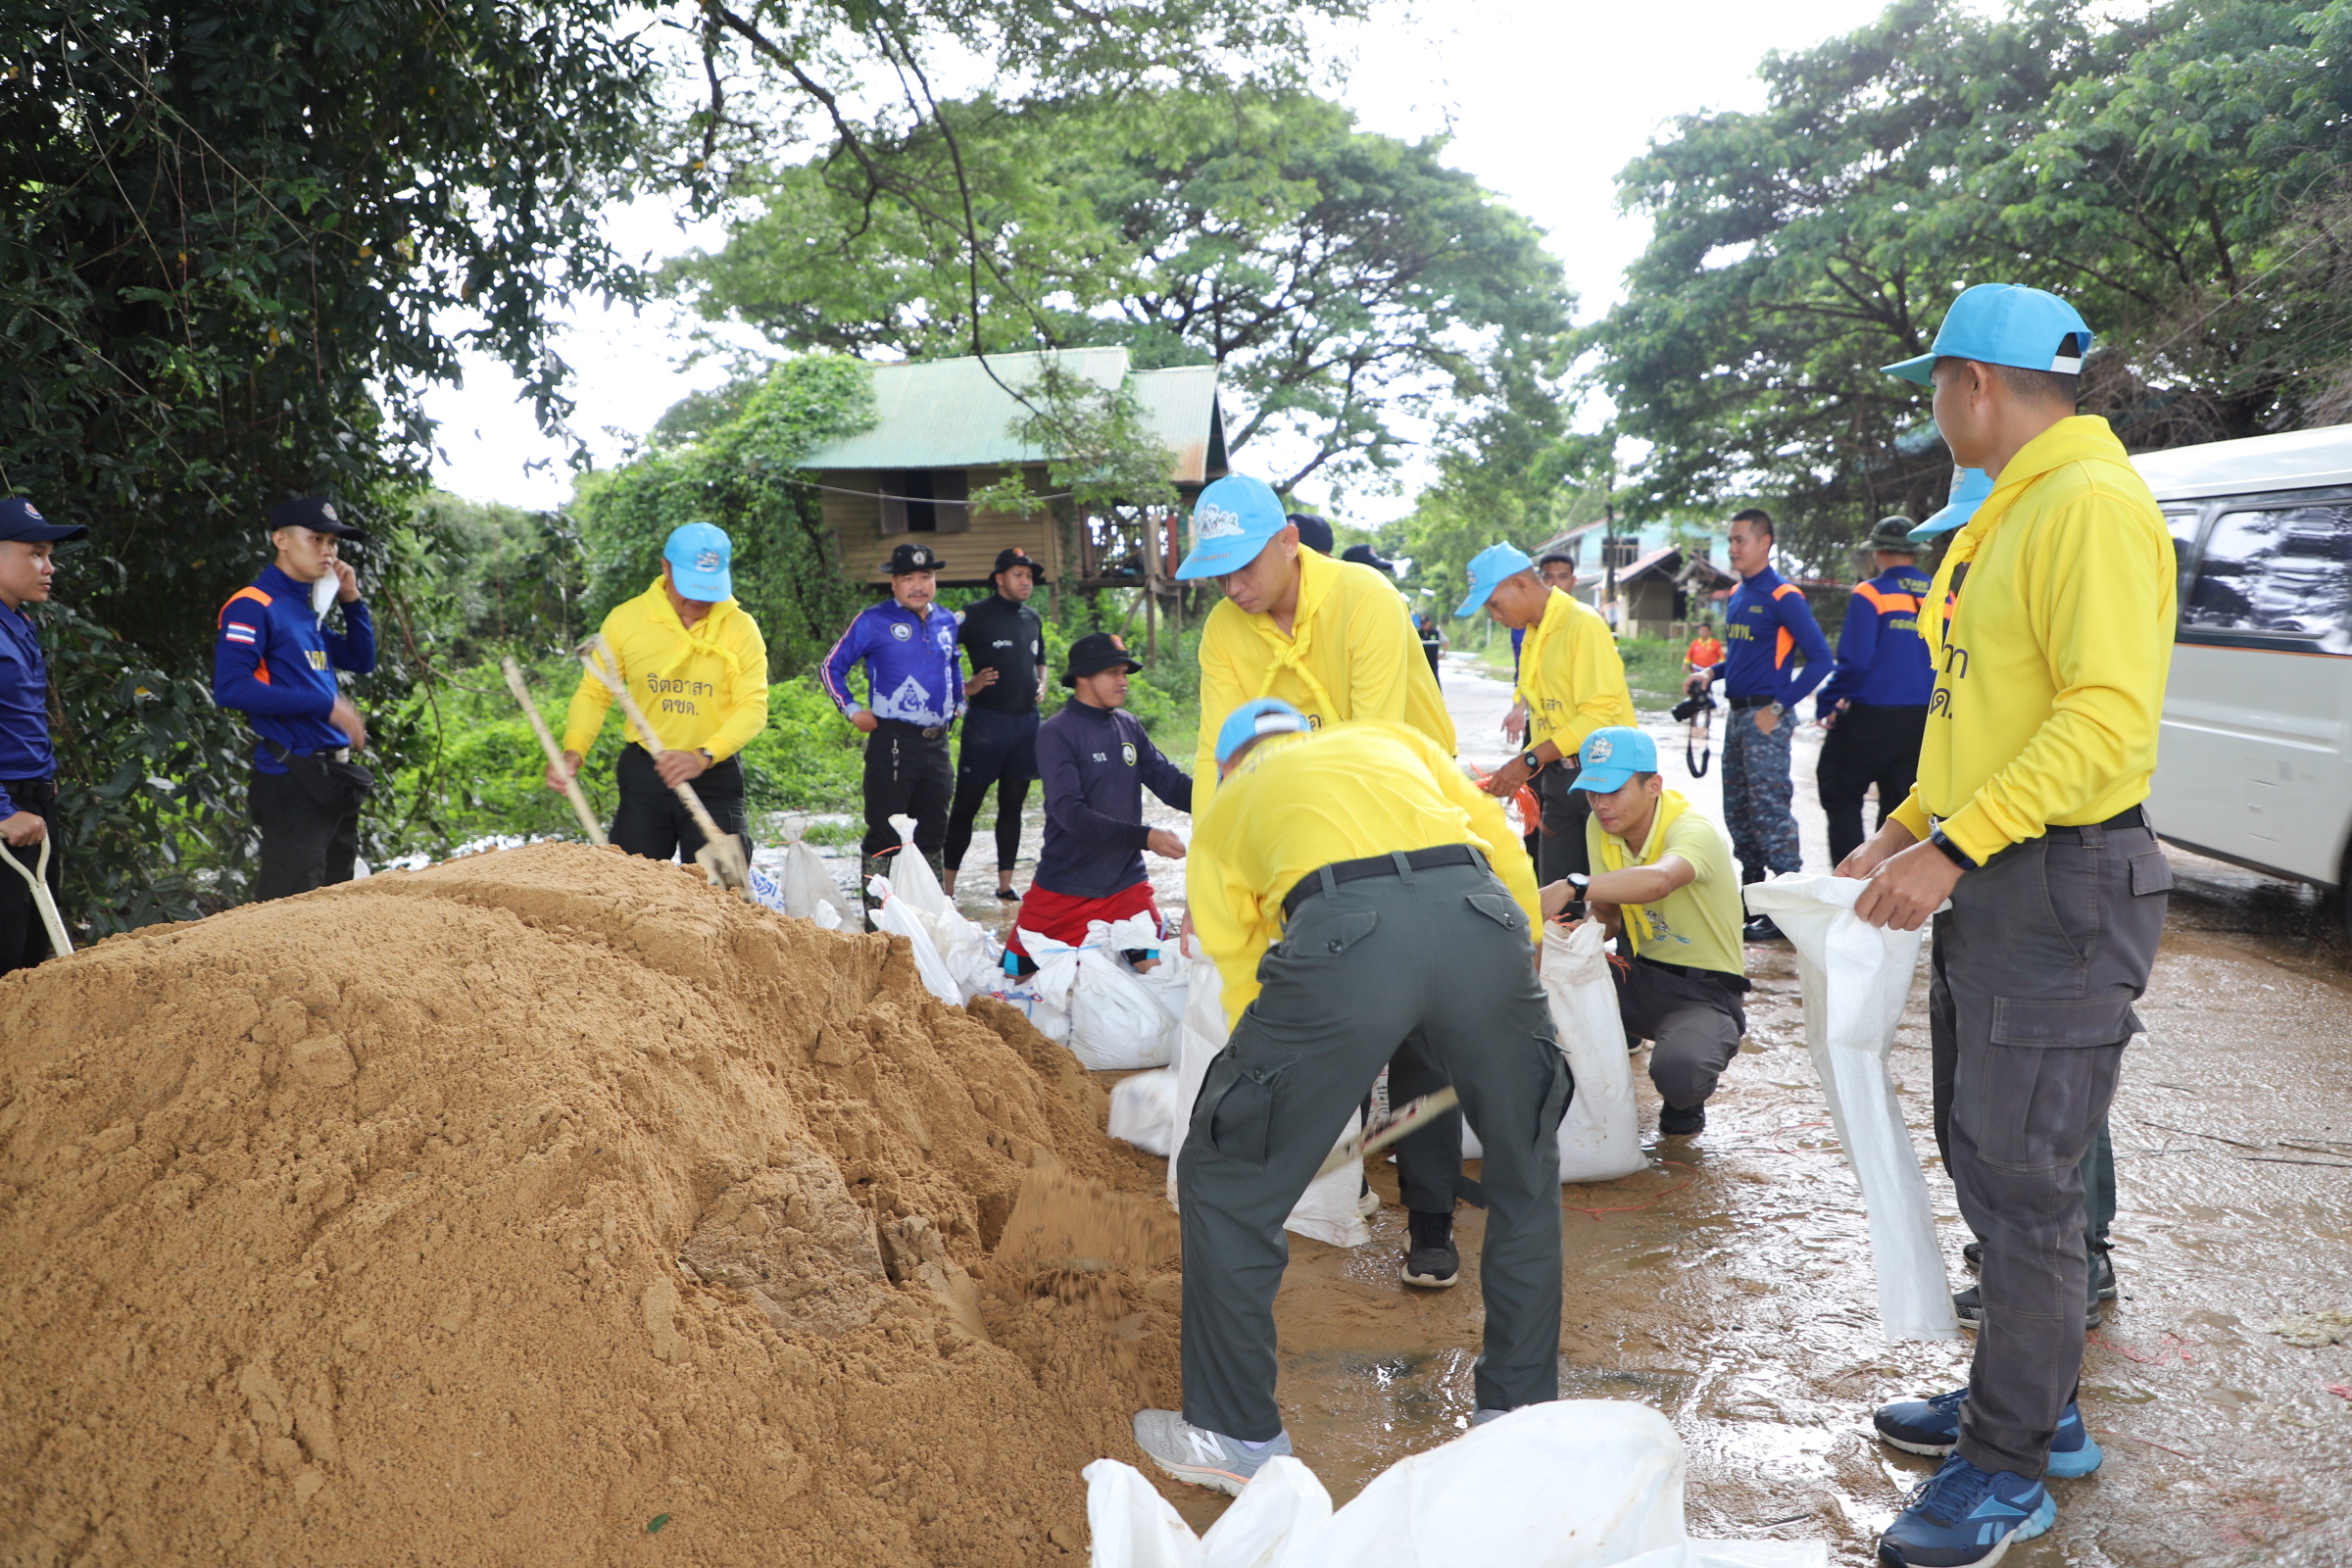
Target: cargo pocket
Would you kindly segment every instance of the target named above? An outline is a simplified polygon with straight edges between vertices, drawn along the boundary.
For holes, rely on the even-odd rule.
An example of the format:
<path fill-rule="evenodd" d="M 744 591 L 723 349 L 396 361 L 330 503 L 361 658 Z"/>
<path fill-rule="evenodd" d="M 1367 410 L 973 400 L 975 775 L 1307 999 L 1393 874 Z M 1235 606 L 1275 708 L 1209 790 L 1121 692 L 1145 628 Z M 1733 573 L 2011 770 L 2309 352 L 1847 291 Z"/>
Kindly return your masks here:
<path fill-rule="evenodd" d="M 2074 1001 L 2042 1001 L 1994 996 L 1989 1038 L 1994 1044 L 2042 1048 L 2113 1046 L 2122 1042 L 2135 1029 L 2130 996 L 2119 996 Z"/>
<path fill-rule="evenodd" d="M 1466 902 L 1470 906 L 1512 932 L 1523 933 L 1527 930 L 1528 924 L 1525 912 L 1515 900 L 1505 894 L 1481 894 L 1466 895 Z"/>
<path fill-rule="evenodd" d="M 1553 1069 L 1553 1077 L 1542 1102 L 1538 1117 L 1536 1142 L 1540 1144 L 1544 1136 L 1555 1132 L 1572 1101 L 1574 1092 L 1573 1074 L 1564 1053 L 1551 1042 L 1538 1041 L 1542 1053 Z"/>
<path fill-rule="evenodd" d="M 1265 1164 L 1274 1106 L 1290 1058 L 1263 1068 L 1246 1068 L 1235 1061 L 1229 1051 L 1212 1060 L 1195 1114 L 1193 1134 L 1204 1137 L 1208 1146 L 1221 1155 L 1253 1167 Z"/>
<path fill-rule="evenodd" d="M 2174 888 L 2175 880 L 2168 857 L 2159 849 L 2132 855 L 2129 860 L 2131 893 L 2135 897 L 2166 893 Z"/>
<path fill-rule="evenodd" d="M 1310 912 L 1307 918 L 1286 929 L 1279 950 L 1285 958 L 1310 959 L 1339 956 L 1371 932 L 1378 924 L 1378 913 L 1368 909 L 1346 909 L 1324 913 Z"/>

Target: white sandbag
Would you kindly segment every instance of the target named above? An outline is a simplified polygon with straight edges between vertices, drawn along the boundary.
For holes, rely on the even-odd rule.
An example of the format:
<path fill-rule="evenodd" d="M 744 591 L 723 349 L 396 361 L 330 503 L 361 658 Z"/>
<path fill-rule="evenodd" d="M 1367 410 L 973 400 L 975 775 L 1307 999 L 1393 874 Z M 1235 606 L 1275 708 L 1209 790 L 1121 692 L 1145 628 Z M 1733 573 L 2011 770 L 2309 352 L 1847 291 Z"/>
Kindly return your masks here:
<path fill-rule="evenodd" d="M 1164 1066 L 1172 1059 L 1179 1026 L 1150 987 L 1108 947 L 1110 923 L 1093 921 L 1087 941 L 1073 947 L 1022 928 L 1016 935 L 1038 970 L 1029 983 L 1036 996 L 1030 1021 L 1049 1037 L 1066 1046 L 1089 1070 L 1128 1070 Z M 1149 916 L 1143 917 L 1155 943 L 1158 939 Z"/>
<path fill-rule="evenodd" d="M 1176 1164 L 1209 1062 L 1224 1049 L 1229 1037 L 1218 971 L 1194 939 L 1184 945 L 1189 986 L 1176 1051 L 1178 1114 L 1172 1132 L 1166 1189 L 1171 1207 L 1181 1207 Z M 1362 1181 L 1360 1165 L 1348 1164 L 1310 1183 L 1284 1223 L 1287 1230 L 1332 1246 L 1351 1248 L 1369 1244 L 1370 1228 L 1355 1206 Z M 1360 1110 L 1351 1116 L 1342 1138 L 1352 1136 L 1360 1127 Z"/>
<path fill-rule="evenodd" d="M 912 948 L 919 978 L 929 992 L 951 1005 L 961 1006 L 966 999 L 934 945 L 926 922 L 893 890 L 891 879 L 877 874 L 869 879 L 868 891 L 880 902 L 870 916 L 875 930 L 907 938 Z"/>
<path fill-rule="evenodd" d="M 1451 1568 L 1455 1565 L 1507 1565 L 1511 1568 L 1827 1568 L 1826 1543 L 1693 1542 L 1684 1521 L 1685 1450 L 1665 1416 L 1627 1401 L 1580 1400 L 1530 1405 L 1389 1468 L 1344 1507 L 1331 1512 L 1327 1494 L 1303 1463 L 1289 1457 L 1272 1459 L 1201 1541 L 1178 1539 L 1174 1510 L 1129 1467 L 1104 1459 L 1086 1468 L 1096 1568 Z"/>
<path fill-rule="evenodd" d="M 1924 934 L 1869 926 L 1852 911 L 1866 881 L 1815 875 L 1775 877 L 1745 889 L 1750 911 L 1769 915 L 1797 950 L 1807 1045 L 1827 1097 L 1832 1118 L 1862 1192 L 1876 1266 L 1883 1332 L 1887 1340 L 1958 1338 L 1959 1334 L 1924 1174 L 1905 1123 L 1886 1061 L 1911 987 Z"/>
<path fill-rule="evenodd" d="M 1111 1089 L 1107 1133 L 1163 1158 L 1170 1154 L 1173 1145 L 1178 1091 L 1174 1069 L 1164 1068 L 1129 1076 Z"/>
<path fill-rule="evenodd" d="M 1574 1078 L 1574 1094 L 1558 1130 L 1559 1175 L 1563 1183 L 1612 1181 L 1647 1168 L 1648 1161 L 1641 1144 L 1632 1073 L 1614 988 L 1603 950 L 1605 935 L 1598 922 L 1587 920 L 1568 930 L 1547 921 L 1542 955 L 1542 982 L 1559 1043 Z"/>
<path fill-rule="evenodd" d="M 773 879 L 778 886 L 783 913 L 813 920 L 825 929 L 853 929 L 858 922 L 848 901 L 842 896 L 821 855 L 796 834 L 784 845 L 782 863 Z"/>
<path fill-rule="evenodd" d="M 907 911 L 922 921 L 946 969 L 957 988 L 957 1004 L 1000 984 L 1002 948 L 988 932 L 958 911 L 912 842 L 916 825 L 913 817 L 902 814 L 889 818 L 903 841 L 892 862 L 891 879 Z"/>

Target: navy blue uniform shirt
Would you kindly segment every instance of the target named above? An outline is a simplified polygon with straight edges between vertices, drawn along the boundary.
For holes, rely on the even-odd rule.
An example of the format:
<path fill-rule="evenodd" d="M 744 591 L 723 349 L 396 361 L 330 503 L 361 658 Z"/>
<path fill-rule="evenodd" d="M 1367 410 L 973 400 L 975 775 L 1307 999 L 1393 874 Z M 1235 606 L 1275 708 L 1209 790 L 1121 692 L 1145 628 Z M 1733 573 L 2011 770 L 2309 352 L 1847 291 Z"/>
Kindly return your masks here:
<path fill-rule="evenodd" d="M 999 677 L 993 684 L 967 696 L 967 707 L 1010 713 L 1025 713 L 1036 710 L 1039 680 L 1046 659 L 1042 619 L 1036 611 L 995 592 L 964 610 L 959 616 L 958 640 L 971 657 L 975 675 L 983 668 L 996 668 Z"/>
<path fill-rule="evenodd" d="M 1768 697 L 1791 708 L 1830 675 L 1833 656 L 1801 591 L 1768 567 L 1743 580 L 1726 605 L 1723 638 L 1727 657 L 1711 673 L 1725 681 L 1729 698 Z M 1791 664 L 1792 656 L 1802 656 L 1802 670 Z"/>
<path fill-rule="evenodd" d="M 55 760 L 48 729 L 46 665 L 31 620 L 22 609 L 11 610 L 0 605 L 0 781 L 47 781 L 55 772 Z M 0 819 L 15 814 L 21 809 L 0 783 Z"/>
<path fill-rule="evenodd" d="M 1840 700 L 1868 706 L 1926 706 L 1936 680 L 1931 659 L 1917 624 L 1920 610 L 1933 586 L 1928 573 L 1914 565 L 1900 565 L 1857 586 L 1847 608 L 1837 652 L 1835 673 L 1817 696 L 1816 710 L 1825 711 Z"/>
<path fill-rule="evenodd" d="M 860 660 L 866 662 L 871 710 L 877 717 L 927 727 L 948 725 L 962 709 L 962 678 L 956 651 L 957 620 L 954 613 L 934 605 L 922 619 L 891 598 L 868 607 L 856 616 L 827 659 L 821 672 L 824 688 L 846 716 L 861 710 L 848 686 L 849 673 Z"/>
<path fill-rule="evenodd" d="M 1055 894 L 1088 899 L 1106 898 L 1146 880 L 1142 852 L 1151 832 L 1142 819 L 1142 790 L 1147 785 L 1167 806 L 1190 811 L 1193 780 L 1154 749 L 1140 721 L 1122 710 L 1095 708 L 1073 700 L 1040 726 L 1036 747 L 1047 819 L 1033 885 Z"/>
<path fill-rule="evenodd" d="M 326 632 L 311 608 L 312 586 L 297 582 L 273 564 L 226 603 L 220 613 L 213 689 L 219 707 L 243 711 L 260 739 L 253 756 L 259 771 L 271 774 L 286 772 L 270 743 L 299 755 L 347 747 L 351 738 L 327 720 L 339 691 L 334 670 L 366 674 L 374 668 L 376 652 L 370 615 L 363 600 L 339 606 L 345 630 L 339 635 Z"/>

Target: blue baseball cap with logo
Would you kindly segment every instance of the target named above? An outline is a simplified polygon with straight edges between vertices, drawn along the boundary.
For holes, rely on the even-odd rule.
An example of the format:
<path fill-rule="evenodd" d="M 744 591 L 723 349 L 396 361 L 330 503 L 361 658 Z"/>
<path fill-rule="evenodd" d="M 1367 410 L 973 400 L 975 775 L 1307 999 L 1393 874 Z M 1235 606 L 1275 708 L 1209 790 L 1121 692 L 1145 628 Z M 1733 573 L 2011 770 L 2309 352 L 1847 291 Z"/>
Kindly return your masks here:
<path fill-rule="evenodd" d="M 33 543 L 70 543 L 86 539 L 90 530 L 84 525 L 52 523 L 39 513 L 30 500 L 21 497 L 0 500 L 0 540 Z"/>
<path fill-rule="evenodd" d="M 1470 582 L 1469 594 L 1455 612 L 1456 618 L 1469 616 L 1486 603 L 1496 586 L 1507 577 L 1533 567 L 1532 558 L 1509 543 L 1496 543 L 1473 558 L 1468 566 Z"/>
<path fill-rule="evenodd" d="M 664 545 L 662 557 L 671 565 L 674 584 L 682 597 L 714 604 L 732 598 L 731 575 L 731 540 L 721 528 L 706 522 L 687 523 L 672 531 Z"/>
<path fill-rule="evenodd" d="M 1659 772 L 1657 750 L 1652 737 L 1638 729 L 1622 725 L 1598 729 L 1589 735 L 1579 755 L 1582 769 L 1569 787 L 1607 795 L 1621 789 L 1638 774 Z"/>
<path fill-rule="evenodd" d="M 1945 506 L 1910 530 L 1908 537 L 1914 542 L 1923 543 L 1966 525 L 1992 492 L 1993 482 L 1986 470 L 1972 468 L 1960 469 Z"/>
<path fill-rule="evenodd" d="M 2092 343 L 2092 334 L 2076 308 L 2055 294 L 2022 285 L 1987 283 L 1964 289 L 1950 308 L 1928 354 L 1882 368 L 1885 372 L 1924 385 L 1932 384 L 1932 370 L 1937 358 L 1950 357 L 2008 367 L 2071 374 L 2079 373 Z"/>
<path fill-rule="evenodd" d="M 1216 738 L 1215 759 L 1221 768 L 1245 745 L 1263 735 L 1300 732 L 1308 727 L 1304 717 L 1295 707 L 1279 699 L 1260 698 L 1242 704 L 1221 724 Z"/>
<path fill-rule="evenodd" d="M 1250 564 L 1289 523 L 1280 500 L 1265 481 L 1247 475 L 1227 475 L 1204 488 L 1193 507 L 1194 545 L 1175 572 L 1178 581 L 1229 574 Z"/>

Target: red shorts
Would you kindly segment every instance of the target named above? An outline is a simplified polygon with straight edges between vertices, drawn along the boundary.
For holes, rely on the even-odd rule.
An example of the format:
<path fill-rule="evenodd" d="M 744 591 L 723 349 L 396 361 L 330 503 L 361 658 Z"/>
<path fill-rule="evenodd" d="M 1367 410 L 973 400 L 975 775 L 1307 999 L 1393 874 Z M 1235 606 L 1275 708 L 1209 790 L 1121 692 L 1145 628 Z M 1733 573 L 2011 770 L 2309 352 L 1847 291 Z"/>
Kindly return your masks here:
<path fill-rule="evenodd" d="M 1055 893 L 1033 886 L 1024 897 L 1013 921 L 1014 933 L 1006 941 L 1006 951 L 1029 957 L 1019 940 L 1019 931 L 1026 930 L 1072 947 L 1085 943 L 1091 921 L 1117 921 L 1149 910 L 1164 933 L 1165 925 L 1148 880 L 1104 898 L 1089 899 Z"/>

